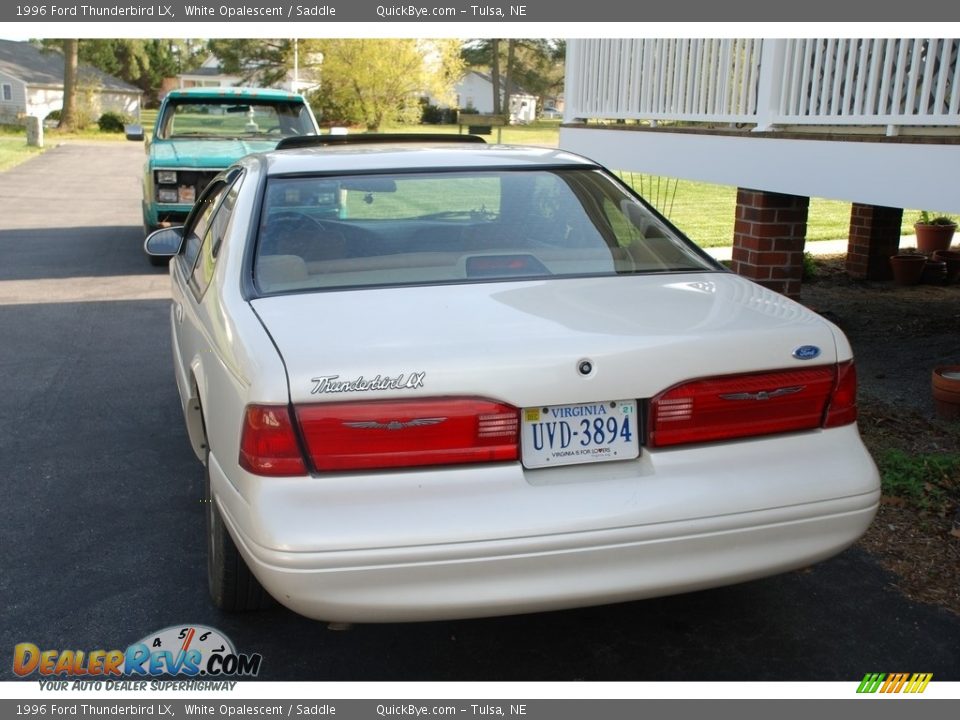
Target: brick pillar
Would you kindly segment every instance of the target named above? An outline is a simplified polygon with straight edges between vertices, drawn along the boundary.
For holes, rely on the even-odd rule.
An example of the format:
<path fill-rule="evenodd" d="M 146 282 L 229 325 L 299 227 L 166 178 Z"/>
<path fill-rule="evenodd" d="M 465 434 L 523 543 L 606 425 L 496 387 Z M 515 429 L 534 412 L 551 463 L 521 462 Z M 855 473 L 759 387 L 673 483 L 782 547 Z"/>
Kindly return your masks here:
<path fill-rule="evenodd" d="M 846 264 L 846 271 L 852 278 L 878 280 L 887 280 L 893 278 L 888 258 L 898 252 L 903 209 L 853 203 L 851 213 Z"/>
<path fill-rule="evenodd" d="M 799 297 L 803 266 L 803 258 L 809 201 L 806 197 L 739 188 L 734 233 L 732 270 L 768 288 L 794 298 Z"/>

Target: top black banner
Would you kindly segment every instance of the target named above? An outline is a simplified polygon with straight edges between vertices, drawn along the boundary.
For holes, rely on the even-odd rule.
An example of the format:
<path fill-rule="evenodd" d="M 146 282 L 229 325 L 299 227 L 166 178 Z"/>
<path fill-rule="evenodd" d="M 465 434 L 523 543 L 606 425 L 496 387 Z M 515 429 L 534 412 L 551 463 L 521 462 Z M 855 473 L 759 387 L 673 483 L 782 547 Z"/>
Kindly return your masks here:
<path fill-rule="evenodd" d="M 875 0 L 869 3 L 851 0 L 807 0 L 801 3 L 778 3 L 767 0 L 689 0 L 683 3 L 645 2 L 628 3 L 621 0 L 523 0 L 476 3 L 472 0 L 420 0 L 389 2 L 370 0 L 221 0 L 161 0 L 157 3 L 140 0 L 30 0 L 0 6 L 0 23 L 148 22 L 153 23 L 233 22 L 242 23 L 282 22 L 287 23 L 412 23 L 639 22 L 689 22 L 736 23 L 740 33 L 744 22 L 898 22 L 937 23 L 936 27 L 952 36 L 960 30 L 948 24 L 960 19 L 960 4 L 944 3 L 940 0 L 913 0 L 908 6 L 892 0 Z"/>

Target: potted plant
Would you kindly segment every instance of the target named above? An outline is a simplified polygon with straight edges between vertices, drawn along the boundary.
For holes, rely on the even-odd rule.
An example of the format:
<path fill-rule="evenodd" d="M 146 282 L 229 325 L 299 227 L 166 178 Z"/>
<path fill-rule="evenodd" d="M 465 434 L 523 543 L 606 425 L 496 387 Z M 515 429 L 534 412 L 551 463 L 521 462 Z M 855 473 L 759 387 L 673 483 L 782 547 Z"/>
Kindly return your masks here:
<path fill-rule="evenodd" d="M 919 253 L 912 253 L 908 252 L 890 256 L 890 264 L 893 274 L 894 283 L 899 286 L 915 285 L 919 283 L 927 262 L 926 256 Z"/>
<path fill-rule="evenodd" d="M 922 211 L 918 221 L 914 224 L 917 240 L 917 249 L 921 252 L 928 254 L 941 250 L 949 250 L 957 224 L 950 216 L 941 216 L 931 217 L 929 211 Z"/>
<path fill-rule="evenodd" d="M 945 262 L 947 270 L 946 275 L 946 282 L 951 283 L 957 282 L 960 278 L 960 251 L 940 250 L 933 254 L 932 259 Z"/>

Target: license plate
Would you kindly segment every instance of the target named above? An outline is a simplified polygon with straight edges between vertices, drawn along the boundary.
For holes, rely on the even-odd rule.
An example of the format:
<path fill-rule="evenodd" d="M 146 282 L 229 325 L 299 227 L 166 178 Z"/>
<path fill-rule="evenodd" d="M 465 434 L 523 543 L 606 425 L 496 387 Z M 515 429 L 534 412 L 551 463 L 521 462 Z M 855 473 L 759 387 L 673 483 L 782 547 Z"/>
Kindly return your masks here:
<path fill-rule="evenodd" d="M 637 404 L 633 399 L 601 402 L 525 408 L 522 414 L 522 464 L 529 469 L 565 465 L 634 459 L 639 456 Z"/>

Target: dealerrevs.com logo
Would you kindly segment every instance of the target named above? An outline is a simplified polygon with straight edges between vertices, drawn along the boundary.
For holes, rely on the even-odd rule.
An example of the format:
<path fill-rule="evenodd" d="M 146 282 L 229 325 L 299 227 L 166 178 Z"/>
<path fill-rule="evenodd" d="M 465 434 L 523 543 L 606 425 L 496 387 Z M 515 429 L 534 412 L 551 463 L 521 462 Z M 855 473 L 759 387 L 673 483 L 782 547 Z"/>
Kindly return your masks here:
<path fill-rule="evenodd" d="M 932 678 L 932 673 L 866 673 L 857 690 L 857 693 L 873 693 L 894 694 L 899 693 L 916 694 L 923 693 Z"/>
<path fill-rule="evenodd" d="M 262 661 L 262 655 L 238 653 L 229 638 L 215 628 L 199 625 L 183 625 L 169 627 L 149 635 L 123 649 L 42 649 L 34 643 L 26 642 L 17 644 L 14 649 L 13 668 L 15 674 L 23 678 L 37 673 L 43 679 L 52 678 L 74 680 L 113 680 L 119 678 L 149 678 L 177 676 L 193 679 L 223 679 L 231 677 L 255 677 L 259 672 Z"/>

